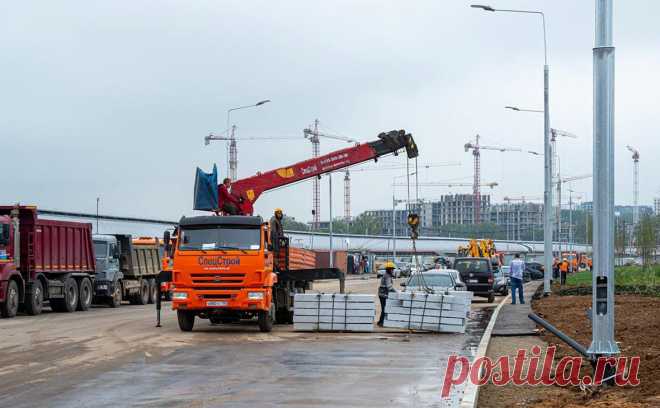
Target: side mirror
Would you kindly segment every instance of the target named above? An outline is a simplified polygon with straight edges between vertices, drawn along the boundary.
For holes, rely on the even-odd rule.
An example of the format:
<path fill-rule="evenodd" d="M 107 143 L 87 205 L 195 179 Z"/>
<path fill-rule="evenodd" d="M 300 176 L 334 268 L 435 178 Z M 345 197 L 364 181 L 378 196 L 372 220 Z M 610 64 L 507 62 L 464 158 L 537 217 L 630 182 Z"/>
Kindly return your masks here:
<path fill-rule="evenodd" d="M 120 256 L 120 251 L 118 245 L 114 245 L 116 246 L 113 246 L 113 251 L 112 256 L 115 258 L 119 258 Z"/>
<path fill-rule="evenodd" d="M 264 241 L 265 245 L 267 245 L 269 250 L 271 250 L 272 245 L 269 245 L 269 234 L 267 230 L 264 230 Z"/>
<path fill-rule="evenodd" d="M 165 230 L 167 231 L 164 231 L 163 239 L 164 243 L 164 252 L 169 254 L 171 245 L 171 236 L 169 230 Z"/>

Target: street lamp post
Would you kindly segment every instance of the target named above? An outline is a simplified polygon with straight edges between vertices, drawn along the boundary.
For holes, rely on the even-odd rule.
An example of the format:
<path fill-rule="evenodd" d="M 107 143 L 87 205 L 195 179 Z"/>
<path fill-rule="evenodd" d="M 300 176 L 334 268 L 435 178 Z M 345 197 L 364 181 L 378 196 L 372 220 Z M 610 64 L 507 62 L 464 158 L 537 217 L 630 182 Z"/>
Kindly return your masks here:
<path fill-rule="evenodd" d="M 238 110 L 256 107 L 263 105 L 267 103 L 272 102 L 268 99 L 257 102 L 256 104 L 242 106 L 231 108 L 227 110 L 227 121 L 226 126 L 227 132 L 231 132 L 230 135 L 229 147 L 227 150 L 227 156 L 228 168 L 227 173 L 233 182 L 237 177 L 237 165 L 235 131 L 235 127 L 231 126 L 230 130 L 230 116 L 231 112 Z"/>
<path fill-rule="evenodd" d="M 551 213 L 549 210 L 552 206 L 552 154 L 550 142 L 549 89 L 549 68 L 547 56 L 547 43 L 546 26 L 544 13 L 540 11 L 530 10 L 496 9 L 486 5 L 471 5 L 471 7 L 493 12 L 505 12 L 540 15 L 542 19 L 544 47 L 544 107 L 543 111 L 544 115 L 544 259 L 544 294 L 548 295 L 551 291 L 550 282 L 552 267 L 552 222 Z"/>
<path fill-rule="evenodd" d="M 593 140 L 594 159 L 593 164 L 593 258 L 592 297 L 592 341 L 588 352 L 594 356 L 606 356 L 619 353 L 619 348 L 614 339 L 614 182 L 614 84 L 615 50 L 613 44 L 613 0 L 596 0 L 595 46 L 593 50 L 594 81 L 593 114 L 594 131 Z"/>

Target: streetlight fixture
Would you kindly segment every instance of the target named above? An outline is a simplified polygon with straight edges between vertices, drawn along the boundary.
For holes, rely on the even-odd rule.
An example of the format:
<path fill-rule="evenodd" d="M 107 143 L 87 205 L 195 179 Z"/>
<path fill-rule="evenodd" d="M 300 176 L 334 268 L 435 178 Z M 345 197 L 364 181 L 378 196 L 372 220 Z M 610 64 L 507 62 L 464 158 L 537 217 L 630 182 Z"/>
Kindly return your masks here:
<path fill-rule="evenodd" d="M 235 126 L 230 126 L 230 116 L 231 112 L 238 110 L 261 106 L 272 101 L 269 99 L 265 99 L 251 105 L 247 105 L 231 108 L 227 110 L 227 118 L 226 131 L 230 133 L 229 147 L 227 150 L 227 158 L 228 168 L 227 173 L 232 180 L 235 180 L 237 177 L 237 155 L 235 135 Z"/>
<path fill-rule="evenodd" d="M 551 292 L 550 282 L 552 267 L 552 221 L 550 209 L 552 205 L 552 154 L 550 142 L 549 90 L 549 69 L 547 55 L 547 39 L 545 17 L 544 12 L 532 10 L 496 9 L 486 5 L 473 4 L 472 8 L 480 9 L 491 12 L 505 12 L 525 14 L 533 14 L 540 15 L 542 19 L 544 48 L 544 156 L 544 268 L 544 294 L 547 295 Z"/>
<path fill-rule="evenodd" d="M 544 113 L 544 111 L 543 110 L 533 109 L 522 108 L 515 106 L 505 106 L 505 109 L 508 109 L 519 112 L 527 112 L 540 113 Z"/>

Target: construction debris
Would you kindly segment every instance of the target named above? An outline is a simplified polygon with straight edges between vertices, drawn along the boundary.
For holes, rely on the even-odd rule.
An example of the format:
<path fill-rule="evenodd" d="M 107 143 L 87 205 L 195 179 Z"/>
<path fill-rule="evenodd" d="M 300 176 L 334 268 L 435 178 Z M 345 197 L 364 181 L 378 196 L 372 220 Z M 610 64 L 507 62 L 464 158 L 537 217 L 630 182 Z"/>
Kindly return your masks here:
<path fill-rule="evenodd" d="M 423 292 L 410 292 L 390 293 L 386 307 L 386 318 L 384 322 L 384 327 L 414 330 L 426 330 L 436 332 L 444 332 L 465 333 L 467 318 L 472 299 L 472 292 L 464 291 L 449 291 L 442 294 L 430 294 Z"/>
<path fill-rule="evenodd" d="M 336 331 L 369 332 L 374 331 L 375 309 L 375 296 L 366 294 L 334 294 L 309 293 L 305 294 L 296 294 L 294 301 L 294 331 Z"/>

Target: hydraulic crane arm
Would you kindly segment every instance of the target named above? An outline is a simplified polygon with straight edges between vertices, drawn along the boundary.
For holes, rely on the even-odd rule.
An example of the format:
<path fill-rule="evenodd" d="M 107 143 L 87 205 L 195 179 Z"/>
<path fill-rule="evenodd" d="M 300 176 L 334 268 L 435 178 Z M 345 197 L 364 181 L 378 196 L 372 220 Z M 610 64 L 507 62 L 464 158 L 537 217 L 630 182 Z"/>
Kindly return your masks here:
<path fill-rule="evenodd" d="M 392 153 L 397 154 L 399 150 L 405 148 L 408 158 L 418 157 L 417 147 L 411 134 L 407 134 L 402 130 L 378 134 L 378 140 L 335 151 L 328 154 L 262 173 L 258 173 L 254 176 L 238 180 L 232 183 L 232 194 L 240 199 L 240 210 L 242 214 L 249 215 L 253 213 L 253 205 L 263 192 L 345 168 Z"/>

